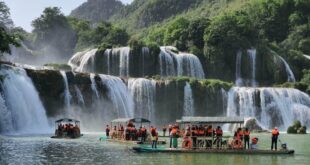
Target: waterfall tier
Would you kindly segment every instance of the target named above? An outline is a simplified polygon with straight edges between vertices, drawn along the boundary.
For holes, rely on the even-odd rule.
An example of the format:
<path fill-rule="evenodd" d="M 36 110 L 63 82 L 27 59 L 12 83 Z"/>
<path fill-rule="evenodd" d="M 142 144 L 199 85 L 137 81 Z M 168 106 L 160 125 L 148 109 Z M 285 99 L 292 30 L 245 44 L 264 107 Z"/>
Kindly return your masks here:
<path fill-rule="evenodd" d="M 161 75 L 162 77 L 175 76 L 185 76 L 199 78 L 201 79 L 205 77 L 203 69 L 199 59 L 195 55 L 181 52 L 177 53 L 175 52 L 176 48 L 172 47 L 160 47 L 160 54 L 155 54 L 146 47 L 142 47 L 140 51 L 136 51 L 132 50 L 128 47 L 122 47 L 120 48 L 106 49 L 103 53 L 99 52 L 95 49 L 88 51 L 76 53 L 69 61 L 68 64 L 72 67 L 74 71 L 81 72 L 93 72 L 124 77 L 140 77 L 157 75 Z"/>
<path fill-rule="evenodd" d="M 0 76 L 4 79 L 1 81 L 0 108 L 0 132 L 3 133 L 42 133 L 50 132 L 51 128 L 48 123 L 46 112 L 42 104 L 37 91 L 33 84 L 31 79 L 27 75 L 24 69 L 16 67 L 1 65 Z"/>
<path fill-rule="evenodd" d="M 234 87 L 229 91 L 228 96 L 227 116 L 255 117 L 265 128 L 270 129 L 275 126 L 280 127 L 281 130 L 285 130 L 295 120 L 299 120 L 309 128 L 310 126 L 310 97 L 306 94 L 295 89 L 281 88 L 256 88 L 238 87 Z"/>

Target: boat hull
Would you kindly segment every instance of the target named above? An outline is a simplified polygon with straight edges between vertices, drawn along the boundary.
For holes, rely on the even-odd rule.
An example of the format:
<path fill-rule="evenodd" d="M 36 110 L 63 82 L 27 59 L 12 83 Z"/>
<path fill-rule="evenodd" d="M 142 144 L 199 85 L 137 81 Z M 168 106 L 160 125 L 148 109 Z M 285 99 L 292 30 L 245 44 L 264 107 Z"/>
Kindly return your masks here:
<path fill-rule="evenodd" d="M 294 154 L 294 150 L 276 150 L 278 151 L 270 150 L 242 150 L 224 149 L 182 149 L 176 149 L 164 148 L 156 149 L 140 147 L 135 147 L 131 148 L 136 152 L 151 153 L 161 152 L 162 153 L 210 153 L 229 154 L 269 154 L 273 155 L 284 154 Z"/>

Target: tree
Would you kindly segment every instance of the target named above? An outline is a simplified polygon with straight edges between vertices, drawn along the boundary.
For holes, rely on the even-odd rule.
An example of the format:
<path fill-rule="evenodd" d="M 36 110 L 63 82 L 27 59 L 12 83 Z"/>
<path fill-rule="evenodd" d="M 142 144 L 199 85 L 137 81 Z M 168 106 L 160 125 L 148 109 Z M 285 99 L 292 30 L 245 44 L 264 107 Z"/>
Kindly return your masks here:
<path fill-rule="evenodd" d="M 10 46 L 11 45 L 19 46 L 18 38 L 17 35 L 11 34 L 8 32 L 10 28 L 14 27 L 13 26 L 13 23 L 10 17 L 10 14 L 9 9 L 4 2 L 0 2 L 0 53 L 11 53 Z"/>
<path fill-rule="evenodd" d="M 167 26 L 167 28 L 165 32 L 164 41 L 165 44 L 168 45 L 173 45 L 177 47 L 177 48 L 181 50 L 185 50 L 187 49 L 186 45 L 186 41 L 188 41 L 188 27 L 190 23 L 188 20 L 182 17 L 177 19 Z"/>
<path fill-rule="evenodd" d="M 76 42 L 76 34 L 69 23 L 68 19 L 63 15 L 58 7 L 47 7 L 43 12 L 43 14 L 32 22 L 32 26 L 34 27 L 33 33 L 35 34 L 34 44 L 38 46 L 39 49 L 47 50 L 47 51 L 56 55 L 57 56 L 70 57 L 73 52 Z"/>

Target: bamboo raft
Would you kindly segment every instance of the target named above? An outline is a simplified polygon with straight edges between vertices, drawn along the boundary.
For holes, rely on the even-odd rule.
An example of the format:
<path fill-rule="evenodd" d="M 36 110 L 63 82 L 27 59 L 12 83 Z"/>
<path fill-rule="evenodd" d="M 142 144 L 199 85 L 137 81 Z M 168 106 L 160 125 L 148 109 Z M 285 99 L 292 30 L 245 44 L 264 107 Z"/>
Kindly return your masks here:
<path fill-rule="evenodd" d="M 247 150 L 225 149 L 187 149 L 179 148 L 175 149 L 169 148 L 162 148 L 154 149 L 147 147 L 132 147 L 132 150 L 139 153 L 209 153 L 228 154 L 264 154 L 277 155 L 290 154 L 294 154 L 294 150 L 276 150 L 278 151 L 272 150 L 261 150 L 263 149 L 251 150 L 252 149 Z"/>

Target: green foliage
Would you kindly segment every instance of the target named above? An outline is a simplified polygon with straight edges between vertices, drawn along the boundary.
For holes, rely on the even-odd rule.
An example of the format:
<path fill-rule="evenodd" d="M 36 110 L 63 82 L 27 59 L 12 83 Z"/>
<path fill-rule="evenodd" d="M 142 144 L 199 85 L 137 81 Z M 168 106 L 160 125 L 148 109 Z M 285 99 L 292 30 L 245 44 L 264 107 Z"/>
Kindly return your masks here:
<path fill-rule="evenodd" d="M 34 29 L 33 32 L 35 36 L 34 43 L 38 49 L 46 50 L 53 54 L 64 57 L 71 55 L 75 46 L 76 42 L 76 34 L 70 25 L 66 17 L 61 13 L 60 8 L 54 7 L 49 7 L 44 10 L 42 15 L 38 18 L 33 21 L 32 25 Z"/>
<path fill-rule="evenodd" d="M 287 132 L 289 134 L 306 134 L 306 126 L 302 126 L 300 121 L 299 120 L 295 120 L 292 125 L 288 127 Z"/>
<path fill-rule="evenodd" d="M 5 30 L 6 29 L 0 26 L 0 53 L 11 53 L 10 46 L 11 45 L 19 46 L 18 37 L 15 35 L 10 34 Z"/>

